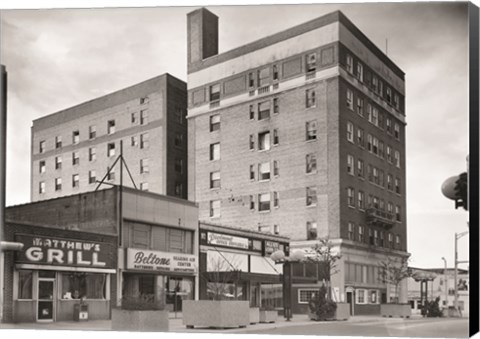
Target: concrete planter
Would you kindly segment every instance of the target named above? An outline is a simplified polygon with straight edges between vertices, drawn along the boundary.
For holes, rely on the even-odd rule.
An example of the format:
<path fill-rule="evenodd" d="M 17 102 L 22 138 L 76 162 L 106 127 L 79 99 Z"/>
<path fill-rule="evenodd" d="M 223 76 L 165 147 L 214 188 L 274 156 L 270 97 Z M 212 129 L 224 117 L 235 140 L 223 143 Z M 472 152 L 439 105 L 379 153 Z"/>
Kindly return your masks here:
<path fill-rule="evenodd" d="M 242 327 L 246 327 L 250 322 L 250 318 L 249 301 L 236 301 L 224 300 L 220 301 L 206 300 L 183 300 L 182 304 L 183 314 L 183 323 L 188 328 L 192 328 L 196 326 L 203 327 L 223 328 Z"/>
<path fill-rule="evenodd" d="M 127 310 L 114 308 L 112 311 L 112 330 L 117 331 L 153 332 L 168 332 L 169 326 L 168 311 L 158 310 Z"/>
<path fill-rule="evenodd" d="M 278 317 L 278 311 L 274 310 L 260 310 L 260 323 L 275 323 Z"/>
<path fill-rule="evenodd" d="M 344 320 L 348 320 L 350 316 L 350 305 L 347 303 L 337 303 L 336 306 L 337 306 L 334 314 L 330 317 L 325 318 L 321 318 L 316 314 L 309 311 L 308 314 L 310 320 L 321 321 L 325 321 Z"/>
<path fill-rule="evenodd" d="M 249 310 L 249 323 L 251 324 L 255 324 L 260 322 L 260 309 L 257 307 L 250 307 Z"/>
<path fill-rule="evenodd" d="M 380 307 L 380 313 L 382 317 L 394 317 L 409 318 L 411 315 L 411 305 L 409 304 L 381 304 Z"/>

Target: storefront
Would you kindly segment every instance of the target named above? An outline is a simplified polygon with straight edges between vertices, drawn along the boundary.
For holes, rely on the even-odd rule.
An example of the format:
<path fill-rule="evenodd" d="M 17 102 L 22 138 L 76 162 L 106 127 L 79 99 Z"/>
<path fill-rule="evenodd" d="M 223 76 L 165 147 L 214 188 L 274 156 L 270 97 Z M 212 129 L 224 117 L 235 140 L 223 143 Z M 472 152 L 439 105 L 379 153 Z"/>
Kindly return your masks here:
<path fill-rule="evenodd" d="M 8 287 L 12 299 L 4 301 L 11 307 L 9 317 L 14 322 L 38 322 L 73 321 L 75 309 L 81 303 L 88 305 L 88 311 L 85 316 L 90 320 L 110 318 L 110 307 L 112 280 L 116 271 L 116 237 L 100 236 L 94 234 L 82 232 L 75 232 L 34 227 L 17 226 L 20 232 L 15 232 L 13 238 L 15 242 L 23 244 L 23 249 L 9 256 L 14 265 L 5 268 L 5 275 L 12 277 L 13 284 Z M 59 235 L 51 236 L 46 233 Z"/>
<path fill-rule="evenodd" d="M 277 265 L 270 259 L 270 255 L 277 250 L 281 250 L 288 254 L 288 239 L 284 237 L 263 233 L 230 228 L 226 227 L 200 223 L 200 299 L 221 300 L 250 300 L 250 307 L 259 307 L 282 310 L 283 306 L 282 277 L 283 269 L 282 265 Z"/>
<path fill-rule="evenodd" d="M 167 310 L 174 312 L 178 312 L 182 310 L 182 300 L 189 300 L 194 299 L 195 283 L 195 275 L 197 271 L 197 257 L 192 254 L 175 253 L 131 248 L 126 248 L 126 269 L 123 274 L 123 296 L 128 298 L 137 295 L 151 295 L 158 299 L 164 299 Z"/>

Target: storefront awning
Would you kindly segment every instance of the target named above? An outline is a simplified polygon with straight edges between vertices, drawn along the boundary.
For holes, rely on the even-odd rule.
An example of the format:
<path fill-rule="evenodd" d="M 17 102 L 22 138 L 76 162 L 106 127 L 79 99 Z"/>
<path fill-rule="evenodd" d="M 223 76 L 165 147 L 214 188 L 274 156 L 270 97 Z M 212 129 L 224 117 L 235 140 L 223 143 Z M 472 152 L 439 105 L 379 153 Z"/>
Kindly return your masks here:
<path fill-rule="evenodd" d="M 239 282 L 243 282 L 266 283 L 277 284 L 282 282 L 281 275 L 274 275 L 257 273 L 253 273 L 238 271 L 231 271 L 229 272 L 207 272 L 206 274 L 208 281 L 213 282 L 223 282 L 228 283 Z"/>
<path fill-rule="evenodd" d="M 41 270 L 67 271 L 94 273 L 104 273 L 115 274 L 117 269 L 107 269 L 97 268 L 83 267 L 63 266 L 45 265 L 23 264 L 16 264 L 15 266 L 18 271 L 18 269 Z"/>

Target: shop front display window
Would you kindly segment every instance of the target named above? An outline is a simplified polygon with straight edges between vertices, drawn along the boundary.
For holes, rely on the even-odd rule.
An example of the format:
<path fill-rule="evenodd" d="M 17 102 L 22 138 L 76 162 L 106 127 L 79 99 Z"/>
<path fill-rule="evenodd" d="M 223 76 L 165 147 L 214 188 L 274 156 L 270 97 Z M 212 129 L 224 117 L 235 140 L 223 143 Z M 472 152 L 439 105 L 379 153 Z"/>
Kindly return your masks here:
<path fill-rule="evenodd" d="M 261 306 L 263 309 L 270 310 L 280 309 L 283 308 L 283 295 L 282 284 L 261 284 Z"/>
<path fill-rule="evenodd" d="M 193 300 L 193 280 L 189 278 L 175 277 L 166 277 L 166 304 L 168 309 L 174 311 L 182 311 L 182 300 Z"/>
<path fill-rule="evenodd" d="M 18 273 L 18 299 L 32 299 L 32 283 L 33 271 L 27 270 L 19 270 Z"/>
<path fill-rule="evenodd" d="M 106 299 L 106 274 L 94 273 L 73 273 L 62 273 L 61 276 L 61 299 L 78 299 L 82 298 L 89 299 Z"/>

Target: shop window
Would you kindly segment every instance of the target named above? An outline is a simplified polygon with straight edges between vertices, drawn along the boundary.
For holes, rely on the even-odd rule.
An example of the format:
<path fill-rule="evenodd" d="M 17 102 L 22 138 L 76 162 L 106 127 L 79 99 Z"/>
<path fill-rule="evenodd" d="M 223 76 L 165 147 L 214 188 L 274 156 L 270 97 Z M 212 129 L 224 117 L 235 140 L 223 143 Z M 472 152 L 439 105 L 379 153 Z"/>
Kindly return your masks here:
<path fill-rule="evenodd" d="M 317 289 L 299 289 L 298 292 L 298 303 L 301 304 L 307 304 L 313 299 L 314 299 L 319 290 Z"/>
<path fill-rule="evenodd" d="M 106 297 L 105 293 L 106 287 L 106 274 L 76 272 L 74 273 L 61 273 L 61 283 L 62 281 L 61 296 L 62 299 L 78 299 L 82 298 L 91 299 L 105 299 Z"/>
<path fill-rule="evenodd" d="M 17 298 L 20 300 L 21 299 L 32 299 L 32 285 L 33 271 L 29 270 L 18 270 L 18 294 Z"/>
<path fill-rule="evenodd" d="M 261 300 L 261 307 L 268 309 L 279 309 L 283 307 L 283 295 L 282 284 L 260 284 Z"/>

